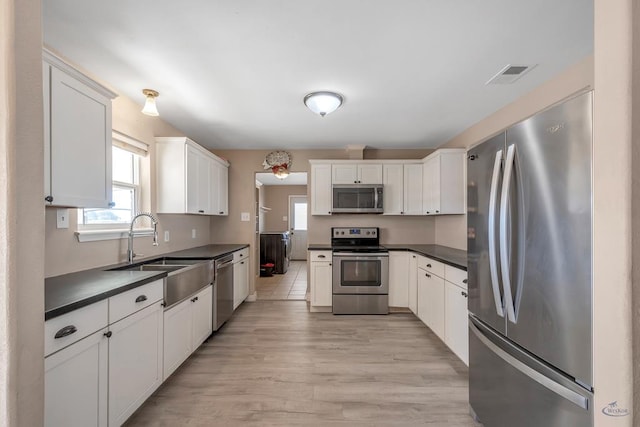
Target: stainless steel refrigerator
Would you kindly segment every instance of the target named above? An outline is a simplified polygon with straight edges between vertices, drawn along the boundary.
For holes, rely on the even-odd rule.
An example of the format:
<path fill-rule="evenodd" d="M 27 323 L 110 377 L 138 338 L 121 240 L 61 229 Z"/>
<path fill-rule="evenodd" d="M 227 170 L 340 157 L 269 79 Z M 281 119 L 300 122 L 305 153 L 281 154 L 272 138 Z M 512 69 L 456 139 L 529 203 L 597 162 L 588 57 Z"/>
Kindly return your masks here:
<path fill-rule="evenodd" d="M 472 410 L 485 427 L 504 426 L 564 427 L 593 425 L 592 312 L 592 93 L 588 92 L 552 107 L 508 129 L 468 151 L 468 190 L 469 358 L 469 399 Z"/>

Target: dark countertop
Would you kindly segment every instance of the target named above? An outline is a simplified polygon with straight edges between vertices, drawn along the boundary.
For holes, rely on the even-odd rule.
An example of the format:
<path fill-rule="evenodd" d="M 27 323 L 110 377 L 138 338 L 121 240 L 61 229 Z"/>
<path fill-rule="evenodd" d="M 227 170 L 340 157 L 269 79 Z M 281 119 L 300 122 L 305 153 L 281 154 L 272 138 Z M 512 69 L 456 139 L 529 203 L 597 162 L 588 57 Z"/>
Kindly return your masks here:
<path fill-rule="evenodd" d="M 391 251 L 409 251 L 417 253 L 460 269 L 467 270 L 467 251 L 456 249 L 444 246 L 432 244 L 382 244 L 382 246 Z M 331 250 L 331 244 L 308 244 L 308 250 Z"/>
<path fill-rule="evenodd" d="M 460 269 L 467 270 L 467 251 L 456 249 L 444 246 L 431 244 L 422 245 L 400 244 L 384 244 L 383 246 L 392 251 L 409 251 L 417 253 Z"/>
<path fill-rule="evenodd" d="M 72 273 L 45 279 L 45 321 L 123 292 L 162 278 L 167 276 L 167 272 L 149 271 L 104 271 L 127 265 L 122 263 L 114 265 Z M 164 254 L 137 261 L 136 264 L 165 258 L 182 259 L 215 259 L 249 246 L 248 244 L 225 244 L 221 245 L 208 245 Z"/>

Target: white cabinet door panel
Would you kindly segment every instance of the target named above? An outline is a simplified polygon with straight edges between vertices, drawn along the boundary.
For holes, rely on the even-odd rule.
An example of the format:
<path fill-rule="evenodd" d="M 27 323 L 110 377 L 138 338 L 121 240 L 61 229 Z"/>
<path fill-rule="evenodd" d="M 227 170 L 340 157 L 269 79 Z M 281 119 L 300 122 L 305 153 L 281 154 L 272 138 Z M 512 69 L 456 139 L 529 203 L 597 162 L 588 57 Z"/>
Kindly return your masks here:
<path fill-rule="evenodd" d="M 358 164 L 358 183 L 363 184 L 383 184 L 383 171 L 382 164 Z"/>
<path fill-rule="evenodd" d="M 403 214 L 404 208 L 404 164 L 384 164 L 383 167 L 384 204 L 384 214 L 398 215 Z"/>
<path fill-rule="evenodd" d="M 193 334 L 192 327 L 192 301 L 186 300 L 164 312 L 164 350 L 163 377 L 165 380 L 188 358 L 192 351 L 191 347 Z"/>
<path fill-rule="evenodd" d="M 310 277 L 311 281 L 311 306 L 332 306 L 332 262 L 311 262 L 311 273 Z"/>
<path fill-rule="evenodd" d="M 331 166 L 332 170 L 332 184 L 353 184 L 357 183 L 358 179 L 358 168 L 356 164 L 334 164 Z"/>
<path fill-rule="evenodd" d="M 332 207 L 332 164 L 311 164 L 311 205 L 312 215 L 330 215 Z"/>
<path fill-rule="evenodd" d="M 192 320 L 193 324 L 192 329 L 192 351 L 195 351 L 205 340 L 212 333 L 212 309 L 213 305 L 212 294 L 212 286 L 209 285 L 193 297 L 194 301 L 192 303 Z"/>
<path fill-rule="evenodd" d="M 405 308 L 409 306 L 409 260 L 410 256 L 408 252 L 392 251 L 389 254 L 389 298 L 388 302 L 390 307 L 403 307 Z"/>
<path fill-rule="evenodd" d="M 467 295 L 466 290 L 463 289 L 450 282 L 445 282 L 445 342 L 450 348 L 464 363 L 468 365 L 468 326 Z"/>
<path fill-rule="evenodd" d="M 417 279 L 418 281 L 417 272 L 418 272 L 417 265 L 417 254 L 410 254 L 409 260 L 408 277 L 408 304 L 410 309 L 414 314 L 418 315 L 418 286 Z"/>
<path fill-rule="evenodd" d="M 408 164 L 404 166 L 404 185 L 403 189 L 404 193 L 404 200 L 403 211 L 405 215 L 423 215 L 423 164 Z"/>

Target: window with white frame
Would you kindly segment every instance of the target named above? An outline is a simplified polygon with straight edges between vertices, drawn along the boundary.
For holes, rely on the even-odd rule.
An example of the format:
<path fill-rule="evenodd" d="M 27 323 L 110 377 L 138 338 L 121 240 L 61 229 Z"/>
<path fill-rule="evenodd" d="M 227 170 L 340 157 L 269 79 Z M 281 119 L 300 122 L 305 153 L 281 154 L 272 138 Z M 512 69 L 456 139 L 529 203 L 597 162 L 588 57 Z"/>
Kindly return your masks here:
<path fill-rule="evenodd" d="M 112 201 L 114 205 L 110 208 L 90 208 L 78 209 L 78 229 L 98 229 L 123 228 L 128 225 L 139 208 L 140 189 L 139 185 L 140 155 L 113 145 L 112 150 Z"/>

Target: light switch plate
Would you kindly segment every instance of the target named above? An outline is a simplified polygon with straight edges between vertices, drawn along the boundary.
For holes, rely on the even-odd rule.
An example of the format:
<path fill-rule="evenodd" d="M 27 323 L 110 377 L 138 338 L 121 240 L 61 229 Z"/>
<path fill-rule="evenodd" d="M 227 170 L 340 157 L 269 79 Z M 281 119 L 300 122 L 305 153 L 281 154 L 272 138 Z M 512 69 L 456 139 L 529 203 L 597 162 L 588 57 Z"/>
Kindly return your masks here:
<path fill-rule="evenodd" d="M 165 230 L 164 233 L 164 242 L 169 242 L 170 240 L 170 234 L 168 230 Z"/>
<path fill-rule="evenodd" d="M 247 222 L 250 221 L 250 213 L 248 212 L 241 212 L 241 221 Z"/>
<path fill-rule="evenodd" d="M 65 229 L 69 228 L 69 209 L 57 209 L 57 228 L 60 229 Z"/>
<path fill-rule="evenodd" d="M 288 218 L 287 216 L 283 216 L 282 219 L 283 222 L 285 222 L 289 219 Z"/>
<path fill-rule="evenodd" d="M 192 229 L 192 238 L 195 239 L 197 235 L 196 229 Z"/>

